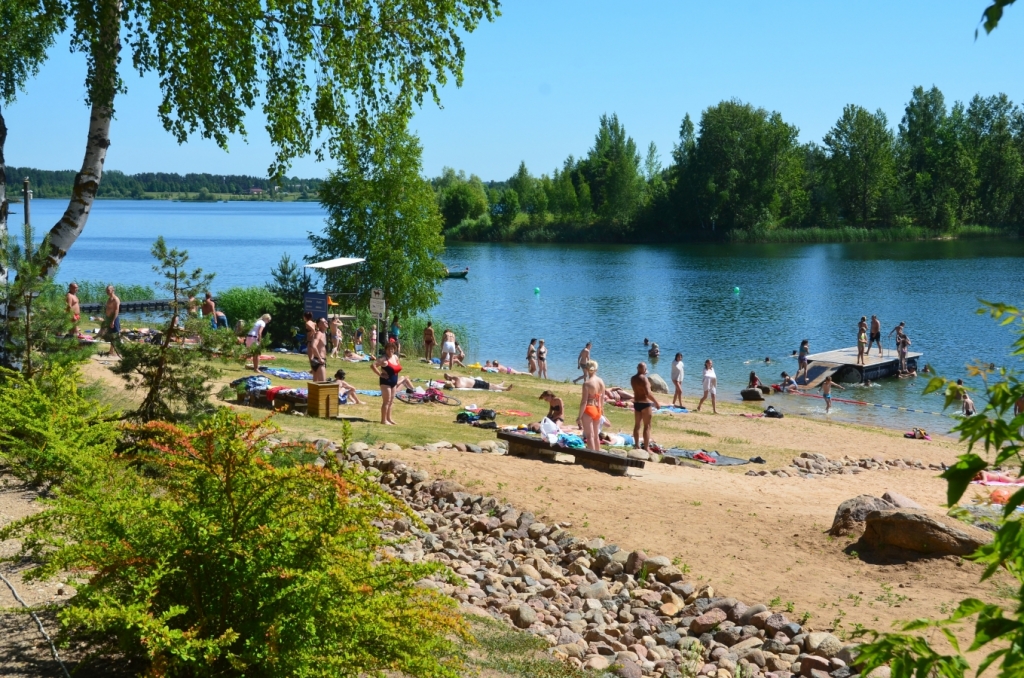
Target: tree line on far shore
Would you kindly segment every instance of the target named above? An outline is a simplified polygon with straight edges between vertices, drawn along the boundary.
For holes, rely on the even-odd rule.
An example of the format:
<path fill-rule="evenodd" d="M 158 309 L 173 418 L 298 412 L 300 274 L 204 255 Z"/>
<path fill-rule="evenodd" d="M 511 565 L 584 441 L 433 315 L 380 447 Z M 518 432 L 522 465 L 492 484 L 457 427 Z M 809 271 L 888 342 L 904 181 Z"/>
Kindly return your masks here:
<path fill-rule="evenodd" d="M 199 197 L 207 196 L 212 200 L 214 195 L 226 195 L 249 196 L 252 189 L 258 189 L 267 195 L 285 193 L 303 198 L 315 198 L 324 179 L 305 179 L 297 177 L 283 177 L 276 181 L 266 177 L 201 173 L 190 173 L 183 175 L 174 173 L 152 172 L 129 174 L 115 170 L 106 170 L 97 197 L 108 198 L 139 199 L 157 194 L 195 194 Z M 9 184 L 8 192 L 19 197 L 21 190 L 20 181 L 26 177 L 30 179 L 33 196 L 37 198 L 67 198 L 71 196 L 76 172 L 72 170 L 42 170 L 33 168 L 7 167 L 6 172 Z"/>
<path fill-rule="evenodd" d="M 940 90 L 916 87 L 895 130 L 884 113 L 849 104 L 821 142 L 799 143 L 798 129 L 779 114 L 738 100 L 726 100 L 704 110 L 696 126 L 687 113 L 666 168 L 653 141 L 643 154 L 615 114 L 602 116 L 593 146 L 584 157 L 569 156 L 560 168 L 536 178 L 523 163 L 509 180 L 491 183 L 449 168 L 432 181 L 448 240 L 598 242 L 670 242 L 696 240 L 767 241 L 824 238 L 853 233 L 853 239 L 905 239 L 945 235 L 991 234 L 1017 231 L 1024 222 L 1024 110 L 1002 94 L 947 105 Z"/>

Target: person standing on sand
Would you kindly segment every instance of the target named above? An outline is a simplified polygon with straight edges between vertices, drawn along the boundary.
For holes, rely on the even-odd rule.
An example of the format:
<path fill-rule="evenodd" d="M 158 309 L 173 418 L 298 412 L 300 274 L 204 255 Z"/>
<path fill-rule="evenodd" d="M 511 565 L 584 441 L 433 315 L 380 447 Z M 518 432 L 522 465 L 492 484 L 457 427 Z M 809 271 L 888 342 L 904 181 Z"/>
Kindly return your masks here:
<path fill-rule="evenodd" d="M 381 420 L 381 425 L 397 425 L 391 418 L 392 407 L 398 382 L 398 374 L 402 368 L 396 353 L 397 347 L 396 342 L 388 342 L 384 347 L 384 355 L 376 360 L 371 364 L 371 369 L 379 378 L 380 389 L 382 393 Z"/>
<path fill-rule="evenodd" d="M 321 382 L 326 381 L 326 332 L 328 325 L 325 318 L 320 318 L 317 322 L 311 341 L 307 341 L 307 353 L 314 382 Z"/>
<path fill-rule="evenodd" d="M 432 326 L 432 321 L 428 321 L 423 333 L 424 349 L 424 356 L 428 362 L 432 362 L 433 352 L 436 345 L 436 342 L 434 330 Z"/>
<path fill-rule="evenodd" d="M 526 357 L 528 364 L 528 370 L 530 375 L 533 377 L 538 370 L 537 359 L 536 338 L 531 338 L 528 348 Z"/>
<path fill-rule="evenodd" d="M 877 343 L 879 353 L 879 357 L 882 357 L 883 351 L 881 343 L 880 328 L 880 321 L 876 315 L 871 315 L 870 332 L 867 347 L 867 353 L 870 353 L 871 347 L 873 343 Z"/>
<path fill-rule="evenodd" d="M 449 327 L 443 331 L 440 355 L 440 365 L 443 370 L 447 361 L 449 368 L 453 367 L 453 362 L 456 351 L 456 345 L 455 334 Z"/>
<path fill-rule="evenodd" d="M 546 361 L 547 363 L 547 354 L 548 350 L 545 344 L 545 340 L 540 338 L 537 353 L 538 377 L 544 379 L 548 378 Z"/>
<path fill-rule="evenodd" d="M 867 333 L 867 319 L 863 315 L 858 324 L 857 339 L 857 347 L 858 353 L 857 360 L 857 364 L 865 364 L 865 352 L 867 345 L 868 336 Z"/>
<path fill-rule="evenodd" d="M 841 390 L 845 390 L 845 388 L 832 381 L 832 377 L 828 375 L 819 387 L 822 392 L 822 396 L 826 404 L 826 414 L 830 413 L 832 401 L 831 391 L 832 387 L 838 388 Z"/>
<path fill-rule="evenodd" d="M 106 293 L 108 298 L 105 307 L 105 311 L 102 335 L 106 337 L 110 344 L 110 354 L 121 357 L 116 348 L 116 344 L 120 339 L 120 319 L 119 319 L 121 300 L 115 293 L 115 289 L 113 285 L 106 286 Z"/>
<path fill-rule="evenodd" d="M 717 414 L 716 404 L 717 386 L 717 376 L 713 367 L 713 363 L 710 358 L 705 361 L 702 381 L 703 391 L 703 395 L 698 404 L 696 411 L 700 411 L 702 406 L 706 399 L 710 396 L 714 415 Z"/>
<path fill-rule="evenodd" d="M 586 346 L 581 351 L 578 357 L 578 367 L 583 372 L 582 376 L 573 380 L 574 384 L 587 379 L 588 375 L 587 370 L 587 365 L 591 359 L 591 354 L 592 342 L 587 342 Z"/>
<path fill-rule="evenodd" d="M 640 362 L 637 367 L 637 372 L 630 381 L 634 396 L 633 408 L 634 412 L 634 427 L 633 431 L 634 449 L 640 446 L 641 425 L 643 438 L 643 449 L 650 450 L 650 435 L 653 409 L 660 409 L 660 405 L 654 397 L 650 387 L 650 383 L 647 373 L 647 366 L 644 362 Z"/>
<path fill-rule="evenodd" d="M 66 304 L 67 310 L 73 322 L 73 326 L 71 336 L 78 337 L 79 333 L 79 329 L 78 322 L 81 315 L 80 302 L 77 293 L 79 286 L 74 281 L 68 285 L 68 291 L 66 295 Z"/>
<path fill-rule="evenodd" d="M 806 339 L 801 342 L 798 357 L 798 369 L 794 377 L 795 382 L 798 378 L 802 372 L 806 381 L 807 379 L 808 362 L 809 348 L 809 340 Z"/>
<path fill-rule="evenodd" d="M 603 417 L 603 407 L 605 384 L 597 375 L 598 363 L 589 359 L 585 365 L 585 372 L 586 378 L 583 383 L 579 413 L 576 422 L 583 431 L 583 438 L 589 450 L 601 451 L 599 434 L 600 424 Z"/>
<path fill-rule="evenodd" d="M 671 379 L 674 385 L 675 390 L 672 402 L 673 406 L 683 407 L 682 400 L 682 384 L 684 376 L 684 368 L 683 355 L 680 353 L 676 353 L 671 369 Z"/>

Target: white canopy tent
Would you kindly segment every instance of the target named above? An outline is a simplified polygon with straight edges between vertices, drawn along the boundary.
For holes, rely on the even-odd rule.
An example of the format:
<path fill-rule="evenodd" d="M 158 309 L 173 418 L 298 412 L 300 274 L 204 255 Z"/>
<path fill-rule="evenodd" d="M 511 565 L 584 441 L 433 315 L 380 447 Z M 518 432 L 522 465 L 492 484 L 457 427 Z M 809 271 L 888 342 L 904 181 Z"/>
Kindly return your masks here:
<path fill-rule="evenodd" d="M 363 258 L 339 258 L 335 259 L 312 263 L 304 266 L 306 268 L 312 268 L 325 270 L 343 267 L 360 263 L 366 260 Z"/>

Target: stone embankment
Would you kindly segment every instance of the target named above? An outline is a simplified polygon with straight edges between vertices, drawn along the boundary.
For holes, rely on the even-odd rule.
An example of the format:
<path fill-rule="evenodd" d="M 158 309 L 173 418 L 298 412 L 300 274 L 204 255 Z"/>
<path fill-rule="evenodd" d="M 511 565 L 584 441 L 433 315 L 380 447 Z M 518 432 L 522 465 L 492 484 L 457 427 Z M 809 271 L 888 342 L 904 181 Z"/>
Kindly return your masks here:
<path fill-rule="evenodd" d="M 800 457 L 794 458 L 788 467 L 774 471 L 762 470 L 751 470 L 745 475 L 773 475 L 779 477 L 794 477 L 817 478 L 838 474 L 853 475 L 868 471 L 913 470 L 925 470 L 942 471 L 946 468 L 939 464 L 925 464 L 921 460 L 903 459 L 886 459 L 875 457 L 868 457 L 857 459 L 845 456 L 841 459 L 831 460 L 824 455 L 816 453 L 802 452 Z"/>
<path fill-rule="evenodd" d="M 384 458 L 388 451 L 354 443 L 347 452 L 335 454 L 342 464 L 357 464 L 379 474 L 381 484 L 406 502 L 418 516 L 422 524 L 404 518 L 383 526 L 405 540 L 390 555 L 412 561 L 428 560 L 446 563 L 462 580 L 462 586 L 426 579 L 418 585 L 436 589 L 460 601 L 467 612 L 495 617 L 546 640 L 554 657 L 580 668 L 605 671 L 621 677 L 698 675 L 716 678 L 788 678 L 794 674 L 811 678 L 847 678 L 855 675 L 856 647 L 829 633 L 804 626 L 761 604 L 748 604 L 714 590 L 712 586 L 691 581 L 668 557 L 623 550 L 600 539 L 583 540 L 568 532 L 569 523 L 546 524 L 531 513 L 470 492 L 452 479 L 435 479 L 401 461 Z M 875 670 L 871 678 L 888 678 L 887 667 Z M 332 443 L 320 441 L 323 452 L 335 451 Z M 439 442 L 430 449 L 450 449 L 453 445 Z"/>

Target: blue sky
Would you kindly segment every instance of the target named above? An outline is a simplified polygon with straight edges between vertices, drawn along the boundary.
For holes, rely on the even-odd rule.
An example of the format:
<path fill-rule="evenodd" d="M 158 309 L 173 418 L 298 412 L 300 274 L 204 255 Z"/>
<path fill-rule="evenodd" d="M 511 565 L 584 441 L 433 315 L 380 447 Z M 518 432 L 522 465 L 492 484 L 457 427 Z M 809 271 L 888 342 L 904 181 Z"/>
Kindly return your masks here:
<path fill-rule="evenodd" d="M 781 112 L 785 120 L 799 127 L 801 141 L 820 140 L 849 102 L 885 111 L 894 127 L 914 85 L 939 86 L 949 103 L 979 94 L 1007 93 L 1013 101 L 1024 101 L 1024 81 L 1019 66 L 1024 36 L 1024 7 L 1008 7 L 1002 25 L 991 35 L 973 36 L 987 0 L 912 0 L 896 2 L 746 1 L 731 2 L 562 0 L 515 0 L 505 3 L 502 16 L 468 36 L 464 86 L 443 90 L 443 111 L 428 103 L 411 123 L 424 145 L 424 173 L 434 176 L 446 165 L 492 179 L 507 179 L 523 159 L 536 175 L 560 165 L 568 154 L 583 155 L 591 145 L 600 114 L 616 112 L 641 149 L 654 140 L 666 164 L 684 113 L 698 120 L 703 108 L 732 97 Z M 258 111 L 248 117 L 249 140 L 233 139 L 228 154 L 200 138 L 180 146 L 161 128 L 155 112 L 159 97 L 156 79 L 126 73 L 129 92 L 118 100 L 107 167 L 128 172 L 155 171 L 263 174 L 273 155 Z M 80 166 L 88 115 L 81 92 L 85 65 L 80 55 L 68 54 L 66 41 L 55 48 L 40 74 L 5 114 L 10 131 L 6 151 L 8 165 L 68 170 Z M 322 177 L 331 166 L 306 159 L 297 160 L 291 174 Z"/>

